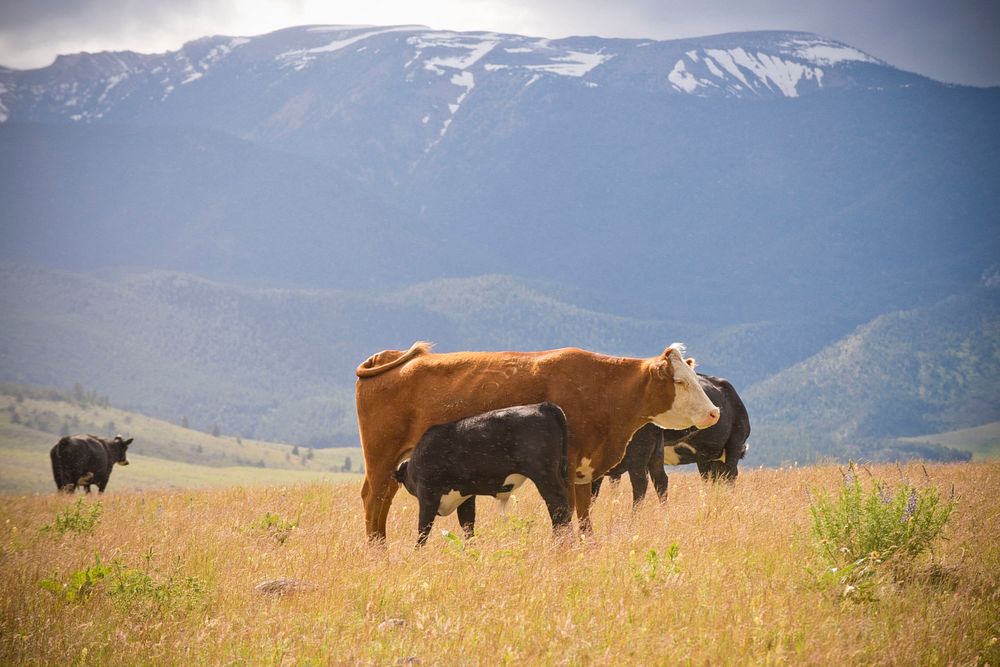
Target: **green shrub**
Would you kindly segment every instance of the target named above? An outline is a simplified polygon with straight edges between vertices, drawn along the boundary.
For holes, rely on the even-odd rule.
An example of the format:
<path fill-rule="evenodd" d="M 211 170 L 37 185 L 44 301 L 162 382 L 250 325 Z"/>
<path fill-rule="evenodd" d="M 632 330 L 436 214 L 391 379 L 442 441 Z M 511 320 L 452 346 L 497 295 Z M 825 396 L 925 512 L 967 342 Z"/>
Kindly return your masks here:
<path fill-rule="evenodd" d="M 665 580 L 680 574 L 681 570 L 678 561 L 680 551 L 678 543 L 672 543 L 665 553 L 658 552 L 655 548 L 649 549 L 640 560 L 635 551 L 630 552 L 630 564 L 634 578 L 641 584 L 647 584 Z"/>
<path fill-rule="evenodd" d="M 95 555 L 95 564 L 88 567 L 72 573 L 65 583 L 61 582 L 54 577 L 41 580 L 38 585 L 69 602 L 83 602 L 93 594 L 99 585 L 112 571 L 111 567 L 101 562 L 99 555 Z"/>
<path fill-rule="evenodd" d="M 99 521 L 103 508 L 100 501 L 85 506 L 83 498 L 79 498 L 74 504 L 64 509 L 57 514 L 54 523 L 43 526 L 42 531 L 57 533 L 61 535 L 67 532 L 72 532 L 82 534 L 92 532 Z"/>
<path fill-rule="evenodd" d="M 861 481 L 856 467 L 852 462 L 844 474 L 844 483 L 836 494 L 819 491 L 814 492 L 811 506 L 812 528 L 819 552 L 831 567 L 828 573 L 835 573 L 845 584 L 853 584 L 873 575 L 884 563 L 893 563 L 897 572 L 903 571 L 919 556 L 930 549 L 946 524 L 954 507 L 953 499 L 943 503 L 935 487 L 917 488 L 905 480 L 894 490 L 880 480 L 871 479 L 867 485 Z"/>
<path fill-rule="evenodd" d="M 279 544 L 283 544 L 290 535 L 299 525 L 299 519 L 291 521 L 282 518 L 280 515 L 267 512 L 263 517 L 251 525 L 252 529 L 265 532 L 273 537 Z"/>
<path fill-rule="evenodd" d="M 116 558 L 107 564 L 102 562 L 99 554 L 95 554 L 95 561 L 93 565 L 71 573 L 67 581 L 52 577 L 40 580 L 38 586 L 71 603 L 84 602 L 100 590 L 113 599 L 116 605 L 129 609 L 143 606 L 157 609 L 172 608 L 191 609 L 202 600 L 206 584 L 196 577 L 169 577 L 163 582 L 157 581 L 148 572 L 127 566 Z"/>

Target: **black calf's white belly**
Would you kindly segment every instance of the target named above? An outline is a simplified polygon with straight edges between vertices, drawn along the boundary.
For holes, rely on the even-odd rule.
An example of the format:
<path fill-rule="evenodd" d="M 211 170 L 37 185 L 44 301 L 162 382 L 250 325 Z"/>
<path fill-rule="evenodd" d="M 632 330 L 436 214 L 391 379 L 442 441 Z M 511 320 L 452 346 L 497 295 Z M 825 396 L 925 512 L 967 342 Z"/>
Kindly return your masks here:
<path fill-rule="evenodd" d="M 522 474 L 510 474 L 505 479 L 500 487 L 493 493 L 484 493 L 478 495 L 495 495 L 501 505 L 501 510 L 505 507 L 512 493 L 522 486 L 528 478 Z M 447 516 L 451 514 L 464 502 L 475 494 L 464 494 L 457 489 L 453 489 L 441 497 L 437 515 L 442 516 Z"/>

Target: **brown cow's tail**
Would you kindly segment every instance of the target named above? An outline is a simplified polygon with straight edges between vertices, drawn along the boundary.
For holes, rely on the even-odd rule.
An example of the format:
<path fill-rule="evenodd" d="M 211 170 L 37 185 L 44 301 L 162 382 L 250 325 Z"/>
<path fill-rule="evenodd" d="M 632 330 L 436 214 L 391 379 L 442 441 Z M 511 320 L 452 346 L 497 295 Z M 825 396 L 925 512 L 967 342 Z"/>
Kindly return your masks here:
<path fill-rule="evenodd" d="M 425 341 L 417 341 L 405 352 L 397 350 L 387 350 L 374 354 L 357 367 L 356 374 L 358 378 L 369 378 L 383 373 L 404 364 L 418 356 L 429 353 L 433 344 Z"/>

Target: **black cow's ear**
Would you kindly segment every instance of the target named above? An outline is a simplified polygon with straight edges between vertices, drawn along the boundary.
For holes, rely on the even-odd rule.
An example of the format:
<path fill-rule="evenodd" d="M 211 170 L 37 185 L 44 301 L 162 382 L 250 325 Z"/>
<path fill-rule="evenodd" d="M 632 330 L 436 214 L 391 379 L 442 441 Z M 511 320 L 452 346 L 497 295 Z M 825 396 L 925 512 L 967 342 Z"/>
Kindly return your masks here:
<path fill-rule="evenodd" d="M 123 441 L 123 443 L 122 444 L 127 447 L 129 445 L 133 442 L 134 438 L 130 438 L 127 440 Z"/>

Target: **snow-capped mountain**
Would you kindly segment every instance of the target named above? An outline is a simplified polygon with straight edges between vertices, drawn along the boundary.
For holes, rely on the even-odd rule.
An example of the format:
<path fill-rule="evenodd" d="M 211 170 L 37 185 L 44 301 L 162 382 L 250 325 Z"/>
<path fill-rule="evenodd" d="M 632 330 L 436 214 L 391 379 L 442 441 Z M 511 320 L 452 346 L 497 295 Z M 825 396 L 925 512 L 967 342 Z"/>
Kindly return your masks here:
<path fill-rule="evenodd" d="M 164 54 L 107 53 L 60 56 L 49 68 L 0 71 L 0 193 L 5 208 L 0 255 L 82 270 L 96 264 L 188 270 L 228 279 L 335 286 L 382 285 L 445 276 L 505 273 L 569 288 L 589 303 L 609 293 L 612 310 L 626 293 L 651 317 L 665 317 L 680 307 L 691 317 L 726 323 L 809 311 L 825 295 L 852 319 L 908 305 L 926 288 L 939 295 L 957 283 L 976 279 L 998 254 L 998 90 L 950 86 L 899 70 L 841 42 L 801 32 L 753 32 L 671 41 L 576 37 L 558 40 L 496 33 L 435 31 L 419 26 L 302 26 L 253 37 L 211 36 Z M 714 269 L 699 276 L 703 261 Z"/>
<path fill-rule="evenodd" d="M 30 71 L 0 70 L 0 102 L 4 121 L 67 121 L 84 123 L 167 113 L 200 89 L 226 84 L 248 95 L 252 87 L 307 83 L 319 73 L 332 70 L 392 78 L 400 85 L 435 88 L 418 122 L 428 126 L 430 136 L 443 136 L 475 86 L 508 89 L 571 82 L 582 87 L 626 86 L 704 96 L 715 94 L 738 97 L 780 96 L 795 97 L 833 86 L 870 85 L 874 73 L 899 75 L 886 64 L 848 45 L 806 33 L 750 33 L 677 41 L 574 38 L 555 40 L 494 33 L 463 33 L 432 31 L 420 26 L 307 26 L 254 37 L 210 37 L 191 42 L 178 51 L 151 56 L 127 52 L 61 56 L 49 67 Z M 902 77 L 896 85 L 912 84 L 912 77 Z M 864 75 L 864 65 L 875 65 Z"/>

